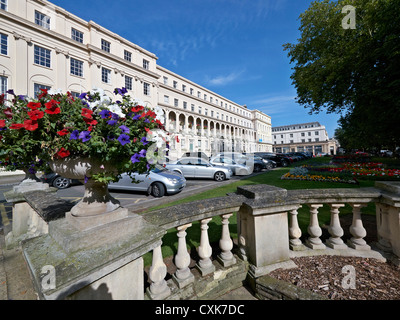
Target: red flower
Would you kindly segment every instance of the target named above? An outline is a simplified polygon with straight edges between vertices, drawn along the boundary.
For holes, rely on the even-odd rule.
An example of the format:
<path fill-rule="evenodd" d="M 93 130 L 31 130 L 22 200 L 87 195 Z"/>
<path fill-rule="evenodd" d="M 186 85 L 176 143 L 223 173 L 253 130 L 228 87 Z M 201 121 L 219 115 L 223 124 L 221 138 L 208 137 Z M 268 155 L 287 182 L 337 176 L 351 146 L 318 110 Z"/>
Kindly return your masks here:
<path fill-rule="evenodd" d="M 44 113 L 45 112 L 35 109 L 29 112 L 28 113 L 29 116 L 31 120 L 37 120 L 43 118 L 44 114 Z"/>
<path fill-rule="evenodd" d="M 82 116 L 88 119 L 92 119 L 92 117 L 93 111 L 89 109 L 85 108 L 82 108 Z"/>
<path fill-rule="evenodd" d="M 61 103 L 53 99 L 52 100 L 48 102 L 45 104 L 46 108 L 45 112 L 49 114 L 59 114 L 61 111 L 59 107 L 56 106 Z"/>
<path fill-rule="evenodd" d="M 1 128 L 5 127 L 6 121 L 4 120 L 0 120 L 0 128 Z"/>
<path fill-rule="evenodd" d="M 141 111 L 145 108 L 143 106 L 139 106 L 139 105 L 135 107 L 132 107 L 131 111 L 135 112 L 136 113 Z"/>
<path fill-rule="evenodd" d="M 84 118 L 85 123 L 89 125 L 94 125 L 98 124 L 98 121 L 94 119 L 90 119 Z"/>
<path fill-rule="evenodd" d="M 70 152 L 62 147 L 56 154 L 57 157 L 62 158 L 68 157 L 70 154 Z"/>
<path fill-rule="evenodd" d="M 69 134 L 69 131 L 66 129 L 62 129 L 62 130 L 57 132 L 58 135 L 63 136 Z"/>
<path fill-rule="evenodd" d="M 37 129 L 38 128 L 38 124 L 36 120 L 25 120 L 24 123 L 24 128 L 29 131 L 33 131 Z"/>
<path fill-rule="evenodd" d="M 179 143 L 180 141 L 178 136 L 176 136 L 176 142 Z"/>
<path fill-rule="evenodd" d="M 8 119 L 10 119 L 14 116 L 13 115 L 12 111 L 10 107 L 7 107 L 4 111 L 4 113 Z"/>
<path fill-rule="evenodd" d="M 41 107 L 41 103 L 29 102 L 27 105 L 27 107 L 33 110 L 37 109 Z"/>
<path fill-rule="evenodd" d="M 24 127 L 24 124 L 11 124 L 10 127 L 10 129 L 14 129 L 18 130 Z"/>
<path fill-rule="evenodd" d="M 48 90 L 46 89 L 39 89 L 43 92 L 42 93 L 38 95 L 38 99 L 42 99 L 44 97 L 48 94 Z"/>

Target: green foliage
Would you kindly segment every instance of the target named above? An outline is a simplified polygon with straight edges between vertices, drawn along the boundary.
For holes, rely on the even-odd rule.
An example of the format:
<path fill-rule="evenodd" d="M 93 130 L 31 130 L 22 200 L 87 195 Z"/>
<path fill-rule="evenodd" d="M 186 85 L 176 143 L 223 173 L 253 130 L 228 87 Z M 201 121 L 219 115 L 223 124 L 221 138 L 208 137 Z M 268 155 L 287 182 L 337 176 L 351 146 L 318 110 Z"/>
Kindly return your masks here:
<path fill-rule="evenodd" d="M 299 104 L 309 109 L 311 114 L 325 110 L 329 113 L 342 113 L 341 126 L 344 132 L 338 132 L 338 137 L 345 145 L 362 147 L 393 146 L 400 144 L 400 130 L 398 124 L 400 120 L 400 51 L 400 8 L 398 0 L 342 0 L 334 1 L 325 0 L 314 2 L 301 16 L 301 36 L 297 44 L 285 44 L 284 48 L 288 53 L 291 63 L 295 64 L 291 78 L 297 90 Z M 343 29 L 342 24 L 343 17 L 342 8 L 346 5 L 353 5 L 356 11 L 356 29 Z"/>

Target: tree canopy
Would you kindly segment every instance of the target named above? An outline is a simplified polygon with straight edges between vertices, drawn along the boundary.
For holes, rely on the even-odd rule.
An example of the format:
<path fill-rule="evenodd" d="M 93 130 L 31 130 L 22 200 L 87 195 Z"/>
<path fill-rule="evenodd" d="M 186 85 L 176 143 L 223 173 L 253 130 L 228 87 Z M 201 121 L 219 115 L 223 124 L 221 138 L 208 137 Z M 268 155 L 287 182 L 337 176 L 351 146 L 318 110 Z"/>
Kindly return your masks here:
<path fill-rule="evenodd" d="M 340 126 L 346 133 L 347 138 L 351 137 L 354 144 L 358 140 L 361 147 L 369 148 L 386 146 L 393 148 L 400 145 L 400 4 L 398 0 L 323 0 L 313 2 L 307 10 L 300 15 L 301 24 L 300 28 L 301 36 L 297 44 L 285 44 L 284 48 L 288 53 L 291 63 L 295 64 L 291 78 L 297 91 L 297 102 L 310 110 L 310 114 L 324 111 L 331 113 L 341 113 Z M 355 28 L 343 28 L 343 22 L 349 17 L 341 10 L 347 5 L 351 5 L 355 13 Z"/>

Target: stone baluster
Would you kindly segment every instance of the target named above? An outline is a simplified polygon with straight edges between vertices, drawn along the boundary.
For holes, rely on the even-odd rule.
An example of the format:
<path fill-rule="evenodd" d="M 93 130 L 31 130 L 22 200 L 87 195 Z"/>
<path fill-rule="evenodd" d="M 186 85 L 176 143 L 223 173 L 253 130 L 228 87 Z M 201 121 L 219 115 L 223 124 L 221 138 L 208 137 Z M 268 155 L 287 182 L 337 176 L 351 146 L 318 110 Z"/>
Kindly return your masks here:
<path fill-rule="evenodd" d="M 194 281 L 194 276 L 191 272 L 189 268 L 190 262 L 190 256 L 187 250 L 186 239 L 186 229 L 193 225 L 190 223 L 188 224 L 177 227 L 178 233 L 177 232 L 178 240 L 178 249 L 177 253 L 175 257 L 175 263 L 177 270 L 173 276 L 174 281 L 175 281 L 179 288 L 182 288 Z"/>
<path fill-rule="evenodd" d="M 247 216 L 243 214 L 239 211 L 237 214 L 238 237 L 239 252 L 238 253 L 239 257 L 244 261 L 248 261 L 247 251 L 246 247 L 247 229 Z"/>
<path fill-rule="evenodd" d="M 361 217 L 361 208 L 367 206 L 364 204 L 351 204 L 351 205 L 353 209 L 353 217 L 352 224 L 350 228 L 350 232 L 353 236 L 352 238 L 348 240 L 348 245 L 352 248 L 356 249 L 357 250 L 369 250 L 371 249 L 363 238 L 367 235 L 366 229 L 364 228 Z"/>
<path fill-rule="evenodd" d="M 296 251 L 304 250 L 305 249 L 300 239 L 300 238 L 302 234 L 301 230 L 299 227 L 297 215 L 298 215 L 298 209 L 294 209 L 289 211 L 290 217 L 289 238 L 290 236 L 289 245 L 291 250 Z"/>
<path fill-rule="evenodd" d="M 197 249 L 200 259 L 197 264 L 196 267 L 200 272 L 202 276 L 207 275 L 215 271 L 215 267 L 211 260 L 212 250 L 211 246 L 209 242 L 208 231 L 208 224 L 213 218 L 208 218 L 201 220 L 201 233 L 200 244 Z"/>
<path fill-rule="evenodd" d="M 341 238 L 343 236 L 344 232 L 342 228 L 341 227 L 339 217 L 339 208 L 346 206 L 343 204 L 330 204 L 331 210 L 331 218 L 330 225 L 328 229 L 329 232 L 331 236 L 330 237 L 326 242 L 327 246 L 328 246 L 334 249 L 346 249 L 348 248 Z"/>
<path fill-rule="evenodd" d="M 313 249 L 325 249 L 326 247 L 322 242 L 320 238 L 322 234 L 322 230 L 319 225 L 318 218 L 318 209 L 324 205 L 321 204 L 311 204 L 310 207 L 310 222 L 308 228 L 308 232 L 310 236 L 307 240 L 306 243 L 307 246 Z"/>
<path fill-rule="evenodd" d="M 222 233 L 221 238 L 219 242 L 219 245 L 222 252 L 221 253 L 218 257 L 218 261 L 225 267 L 228 267 L 236 263 L 236 259 L 233 255 L 231 251 L 233 247 L 233 242 L 230 236 L 229 227 L 229 219 L 233 214 L 231 213 L 229 214 L 225 214 L 221 216 L 222 218 Z"/>
<path fill-rule="evenodd" d="M 380 217 L 377 217 L 378 227 L 378 231 L 379 239 L 377 245 L 380 249 L 386 252 L 392 252 L 392 247 L 390 239 L 390 235 L 389 212 L 389 206 L 385 204 L 377 204 L 377 213 Z"/>
<path fill-rule="evenodd" d="M 162 253 L 161 248 L 161 244 L 153 249 L 152 264 L 149 271 L 149 279 L 151 283 L 150 287 L 147 290 L 147 295 L 153 300 L 162 300 L 169 296 L 171 291 L 166 282 L 165 278 L 167 274 L 167 268 L 163 261 Z"/>

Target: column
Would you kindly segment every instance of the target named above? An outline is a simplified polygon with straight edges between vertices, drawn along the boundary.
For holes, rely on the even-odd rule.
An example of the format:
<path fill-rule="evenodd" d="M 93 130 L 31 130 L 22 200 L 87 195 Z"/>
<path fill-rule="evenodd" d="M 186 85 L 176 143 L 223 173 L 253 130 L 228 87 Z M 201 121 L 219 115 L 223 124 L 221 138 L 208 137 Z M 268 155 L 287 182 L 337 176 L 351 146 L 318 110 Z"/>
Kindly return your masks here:
<path fill-rule="evenodd" d="M 343 204 L 330 204 L 331 210 L 331 218 L 330 225 L 328 229 L 329 232 L 331 236 L 330 237 L 326 242 L 326 245 L 334 249 L 346 249 L 348 248 L 341 238 L 342 237 L 344 233 L 342 228 L 341 227 L 339 217 L 339 208 L 346 206 Z"/>
<path fill-rule="evenodd" d="M 298 209 L 294 209 L 289 211 L 290 217 L 289 238 L 290 238 L 289 243 L 290 249 L 294 251 L 300 251 L 305 249 L 305 248 L 300 239 L 300 238 L 302 234 L 300 227 L 299 229 L 297 214 L 298 216 Z"/>
<path fill-rule="evenodd" d="M 149 271 L 149 279 L 151 283 L 150 287 L 146 291 L 148 296 L 153 300 L 162 300 L 166 298 L 166 297 L 170 295 L 170 290 L 165 279 L 167 272 L 167 268 L 163 261 L 162 253 L 161 248 L 161 243 L 159 246 L 153 249 L 152 265 Z"/>
<path fill-rule="evenodd" d="M 192 223 L 188 224 L 177 227 L 178 233 L 177 232 L 178 240 L 178 249 L 177 253 L 175 257 L 175 263 L 177 270 L 173 276 L 175 282 L 179 288 L 182 288 L 194 281 L 194 276 L 191 272 L 189 268 L 190 262 L 190 256 L 187 250 L 186 241 L 186 229 L 192 226 Z"/>
<path fill-rule="evenodd" d="M 201 234 L 200 245 L 197 250 L 200 258 L 196 266 L 200 272 L 202 276 L 207 275 L 215 271 L 215 267 L 211 260 L 212 250 L 211 246 L 209 242 L 208 231 L 208 224 L 213 218 L 209 218 L 201 220 Z"/>
<path fill-rule="evenodd" d="M 321 204 L 313 204 L 308 206 L 310 206 L 310 222 L 308 228 L 309 237 L 306 242 L 306 245 L 312 249 L 324 249 L 326 248 L 324 244 L 322 242 L 320 238 L 322 234 L 322 230 L 319 225 L 318 218 L 318 209 L 324 206 Z"/>
<path fill-rule="evenodd" d="M 236 263 L 236 259 L 233 255 L 231 251 L 233 247 L 233 243 L 230 236 L 229 225 L 229 219 L 233 214 L 231 213 L 229 214 L 225 214 L 221 216 L 222 220 L 222 233 L 221 238 L 219 242 L 219 245 L 222 252 L 221 253 L 218 257 L 218 261 L 225 267 L 228 267 Z"/>
<path fill-rule="evenodd" d="M 353 217 L 352 224 L 350 228 L 350 232 L 353 236 L 352 238 L 348 240 L 348 245 L 352 248 L 356 249 L 357 250 L 369 250 L 371 249 L 363 238 L 367 235 L 366 229 L 363 226 L 362 220 L 361 217 L 361 209 L 362 207 L 366 207 L 366 205 L 362 204 L 351 204 L 351 205 L 353 209 Z"/>

